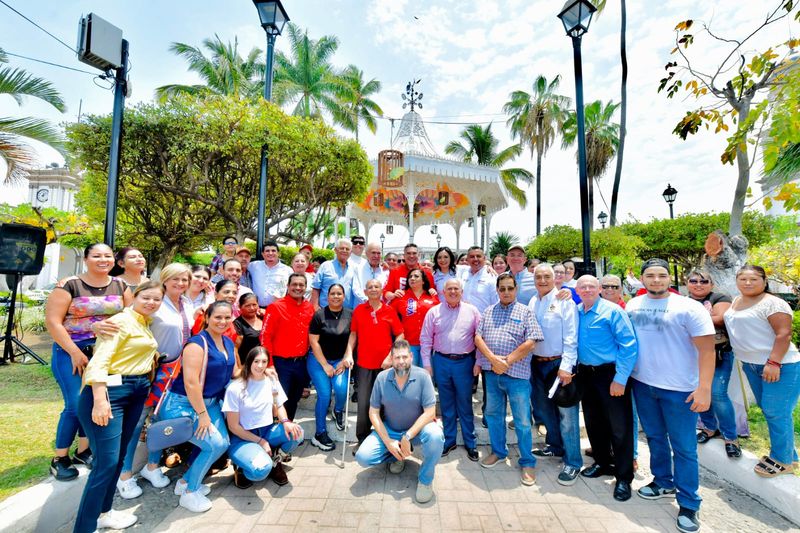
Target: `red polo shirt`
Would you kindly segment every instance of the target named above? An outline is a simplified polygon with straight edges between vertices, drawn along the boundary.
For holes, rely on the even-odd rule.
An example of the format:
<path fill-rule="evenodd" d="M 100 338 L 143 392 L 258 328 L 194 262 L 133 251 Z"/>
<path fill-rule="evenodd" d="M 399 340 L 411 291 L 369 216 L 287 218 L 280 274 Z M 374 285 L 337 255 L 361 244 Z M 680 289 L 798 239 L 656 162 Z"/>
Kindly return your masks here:
<path fill-rule="evenodd" d="M 354 308 L 351 323 L 351 332 L 357 333 L 357 365 L 366 369 L 380 369 L 382 363 L 391 350 L 393 339 L 403 333 L 403 327 L 396 312 L 390 307 L 384 304 L 375 312 L 368 301 Z"/>
<path fill-rule="evenodd" d="M 436 287 L 432 274 L 429 270 L 423 268 L 418 264 L 411 268 L 404 264 L 390 271 L 386 285 L 385 284 L 383 293 L 384 297 L 388 293 L 393 293 L 399 289 L 406 290 L 406 281 L 409 271 L 415 268 L 421 269 L 428 279 L 430 287 Z"/>
<path fill-rule="evenodd" d="M 314 309 L 311 303 L 304 300 L 299 303 L 288 295 L 269 305 L 266 309 L 260 338 L 261 345 L 266 348 L 271 357 L 297 358 L 307 355 L 309 348 L 309 326 L 314 313 Z"/>
<path fill-rule="evenodd" d="M 393 299 L 390 305 L 398 314 L 402 322 L 404 333 L 404 338 L 412 345 L 416 346 L 420 345 L 420 335 L 424 319 L 428 311 L 434 306 L 439 304 L 439 300 L 437 296 L 432 296 L 424 292 L 418 299 L 414 294 L 412 290 L 407 290 L 403 297 Z"/>

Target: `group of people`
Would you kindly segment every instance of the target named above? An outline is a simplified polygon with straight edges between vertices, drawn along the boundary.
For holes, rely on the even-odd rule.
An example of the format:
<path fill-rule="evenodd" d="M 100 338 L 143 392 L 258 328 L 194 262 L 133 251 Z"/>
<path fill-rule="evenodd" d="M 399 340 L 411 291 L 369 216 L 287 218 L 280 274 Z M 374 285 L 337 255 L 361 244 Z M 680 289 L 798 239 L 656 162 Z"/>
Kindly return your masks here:
<path fill-rule="evenodd" d="M 799 352 L 791 342 L 791 309 L 770 293 L 762 268 L 746 265 L 737 274 L 738 298 L 714 294 L 710 276 L 699 269 L 687 276 L 689 298 L 671 292 L 668 264 L 659 258 L 646 261 L 639 272 L 644 294 L 625 302 L 619 277 L 575 276 L 574 262 L 551 264 L 528 260 L 522 246 L 512 246 L 501 261 L 489 262 L 480 247 L 469 248 L 462 263 L 448 247 L 438 248 L 429 266 L 421 263 L 418 246 L 411 244 L 391 263 L 378 245 L 358 236 L 336 242 L 334 259 L 313 265 L 309 246 L 285 265 L 279 261 L 279 244 L 268 240 L 261 248 L 262 261 L 251 261 L 251 252 L 229 237 L 210 268 L 173 263 L 161 269 L 158 282 L 145 279 L 144 259 L 137 250 L 125 249 L 121 256 L 102 243 L 85 249 L 86 272 L 62 281 L 47 302 L 46 321 L 54 342 L 51 367 L 64 396 L 51 471 L 58 480 L 74 479 L 81 462 L 91 468 L 74 531 L 129 527 L 137 517 L 111 509 L 116 489 L 124 499 L 142 495 L 131 465 L 146 423 L 188 417 L 192 427 L 190 465 L 173 489 L 182 507 L 198 513 L 212 508 L 203 478 L 226 453 L 234 466 L 234 484 L 242 489 L 268 477 L 280 485 L 289 482 L 282 465 L 305 437 L 295 419 L 299 402 L 311 383 L 316 391 L 313 445 L 326 452 L 336 449 L 328 428 L 346 431 L 345 408 L 351 383 L 356 407 L 356 461 L 364 467 L 387 463 L 391 473 L 401 473 L 414 446 L 422 455 L 415 500 L 423 504 L 434 497 L 433 481 L 438 460 L 456 450 L 459 426 L 467 458 L 489 469 L 508 460 L 507 426 L 517 432 L 521 484 L 534 485 L 538 458 L 561 459 L 558 483 L 571 486 L 579 477 L 615 476 L 614 499 L 626 502 L 631 496 L 639 424 L 647 436 L 653 480 L 636 492 L 644 499 L 676 497 L 680 508 L 676 524 L 680 531 L 697 531 L 700 502 L 697 446 L 721 435 L 730 458 L 740 457 L 733 408 L 726 393 L 734 357 L 742 361 L 748 381 L 769 425 L 771 449 L 755 468 L 765 478 L 790 472 L 797 456 L 793 441 L 792 410 L 800 395 Z M 472 400 L 478 378 L 483 382 L 482 422 L 488 429 L 490 446 L 483 454 L 478 451 Z M 171 484 L 160 468 L 161 452 L 152 450 L 138 476 L 160 489 Z M 581 405 L 594 463 L 584 468 L 579 421 Z M 533 427 L 546 427 L 545 446 L 533 449 Z M 77 433 L 79 446 L 71 458 L 68 451 Z M 116 266 L 124 276 L 110 274 Z"/>

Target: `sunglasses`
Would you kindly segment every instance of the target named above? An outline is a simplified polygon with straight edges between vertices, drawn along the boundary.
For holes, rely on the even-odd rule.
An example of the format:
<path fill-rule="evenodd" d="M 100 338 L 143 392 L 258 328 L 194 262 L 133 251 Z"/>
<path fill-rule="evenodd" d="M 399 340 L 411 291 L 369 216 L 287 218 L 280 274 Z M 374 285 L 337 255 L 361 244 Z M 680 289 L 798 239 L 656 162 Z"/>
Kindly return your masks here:
<path fill-rule="evenodd" d="M 365 245 L 365 242 L 359 241 L 353 241 L 352 244 L 354 246 L 361 246 Z"/>
<path fill-rule="evenodd" d="M 688 280 L 688 283 L 693 285 L 697 284 L 706 285 L 710 284 L 712 282 L 710 280 L 702 279 L 692 279 Z"/>
<path fill-rule="evenodd" d="M 602 289 L 620 289 L 620 286 L 618 285 L 601 285 Z"/>

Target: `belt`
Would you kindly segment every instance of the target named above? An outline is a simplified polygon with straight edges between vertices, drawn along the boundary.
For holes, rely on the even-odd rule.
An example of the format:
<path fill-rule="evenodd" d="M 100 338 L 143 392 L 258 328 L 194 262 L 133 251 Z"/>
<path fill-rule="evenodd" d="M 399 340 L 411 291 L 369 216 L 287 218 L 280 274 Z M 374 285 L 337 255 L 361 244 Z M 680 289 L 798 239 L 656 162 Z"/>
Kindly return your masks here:
<path fill-rule="evenodd" d="M 588 365 L 581 363 L 578 365 L 583 371 L 596 372 L 602 372 L 615 371 L 616 367 L 615 363 L 609 363 L 598 365 Z"/>
<path fill-rule="evenodd" d="M 533 358 L 532 360 L 537 363 L 541 363 L 554 361 L 562 358 L 562 356 L 561 355 L 555 356 L 539 356 L 534 354 Z"/>
<path fill-rule="evenodd" d="M 286 362 L 294 362 L 303 361 L 303 363 L 306 359 L 307 355 L 293 356 L 286 356 L 274 355 L 273 357 L 277 359 L 279 359 Z"/>
<path fill-rule="evenodd" d="M 434 355 L 438 355 L 450 360 L 462 360 L 471 357 L 475 356 L 475 350 L 468 353 L 456 354 L 447 354 L 436 351 L 434 351 Z"/>

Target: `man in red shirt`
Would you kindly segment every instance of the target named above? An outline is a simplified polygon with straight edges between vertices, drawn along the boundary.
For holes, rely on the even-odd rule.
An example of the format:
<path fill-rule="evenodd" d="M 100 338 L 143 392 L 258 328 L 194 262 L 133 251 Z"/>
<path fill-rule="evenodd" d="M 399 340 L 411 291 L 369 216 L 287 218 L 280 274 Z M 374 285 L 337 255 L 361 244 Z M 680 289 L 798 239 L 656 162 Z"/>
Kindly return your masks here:
<path fill-rule="evenodd" d="M 293 420 L 304 388 L 310 382 L 306 366 L 306 360 L 309 349 L 309 326 L 314 313 L 313 305 L 304 298 L 307 280 L 304 274 L 291 273 L 288 280 L 287 295 L 269 305 L 266 310 L 260 337 L 261 345 L 267 349 L 272 363 L 278 375 L 279 381 L 287 397 L 284 405 L 289 419 Z"/>
<path fill-rule="evenodd" d="M 358 343 L 356 363 L 358 394 L 356 436 L 360 444 L 371 433 L 371 423 L 369 419 L 370 398 L 375 380 L 382 370 L 391 366 L 391 350 L 394 340 L 403 338 L 403 327 L 395 310 L 381 302 L 381 284 L 379 279 L 369 279 L 366 284 L 365 291 L 368 301 L 356 307 L 353 311 L 351 323 L 351 330 L 345 357 L 352 356 L 353 351 Z"/>
<path fill-rule="evenodd" d="M 417 245 L 410 243 L 405 246 L 404 250 L 403 263 L 390 271 L 388 279 L 383 289 L 383 295 L 387 303 L 396 297 L 402 297 L 406 288 L 406 281 L 409 271 L 415 268 L 421 268 L 419 264 L 419 253 Z M 423 269 L 431 287 L 436 286 L 430 269 Z"/>

